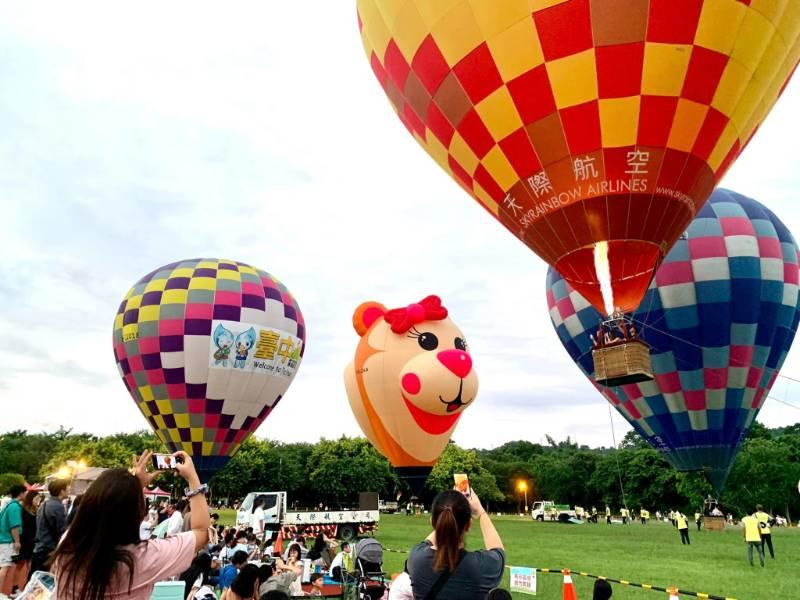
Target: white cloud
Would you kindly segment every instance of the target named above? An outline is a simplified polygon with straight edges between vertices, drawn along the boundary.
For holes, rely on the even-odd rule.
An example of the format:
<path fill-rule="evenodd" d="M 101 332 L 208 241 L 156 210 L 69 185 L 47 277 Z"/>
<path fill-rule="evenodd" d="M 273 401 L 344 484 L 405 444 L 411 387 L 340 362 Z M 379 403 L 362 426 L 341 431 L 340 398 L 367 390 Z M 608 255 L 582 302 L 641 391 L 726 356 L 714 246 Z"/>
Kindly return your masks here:
<path fill-rule="evenodd" d="M 544 295 L 545 265 L 463 193 L 411 140 L 390 109 L 362 54 L 353 3 L 317 2 L 254 3 L 232 7 L 198 3 L 142 3 L 124 8 L 109 3 L 53 5 L 46 20 L 38 8 L 15 7 L 0 23 L 0 180 L 5 258 L 0 269 L 0 327 L 7 342 L 0 349 L 0 399 L 16 404 L 0 428 L 54 429 L 60 425 L 104 433 L 146 425 L 118 379 L 110 344 L 112 318 L 128 286 L 157 265 L 192 256 L 221 256 L 252 263 L 283 279 L 298 299 L 308 324 L 308 349 L 300 373 L 286 397 L 258 434 L 291 441 L 358 432 L 345 398 L 341 374 L 357 343 L 349 322 L 354 307 L 368 298 L 399 306 L 433 292 L 440 294 L 469 338 L 481 380 L 481 396 L 459 426 L 455 439 L 468 446 L 494 446 L 511 439 L 541 440 L 545 434 L 600 446 L 611 443 L 606 404 L 563 352 L 549 322 Z M 800 135 L 800 125 L 792 112 L 800 95 L 796 81 L 724 183 L 765 202 L 795 231 L 800 231 L 800 212 L 794 200 L 798 179 L 794 142 Z M 797 410 L 769 402 L 761 420 L 772 426 L 798 421 Z M 800 372 L 797 351 L 787 360 L 786 373 Z M 800 405 L 798 390 L 790 385 L 785 399 Z M 618 439 L 628 427 L 615 415 Z"/>

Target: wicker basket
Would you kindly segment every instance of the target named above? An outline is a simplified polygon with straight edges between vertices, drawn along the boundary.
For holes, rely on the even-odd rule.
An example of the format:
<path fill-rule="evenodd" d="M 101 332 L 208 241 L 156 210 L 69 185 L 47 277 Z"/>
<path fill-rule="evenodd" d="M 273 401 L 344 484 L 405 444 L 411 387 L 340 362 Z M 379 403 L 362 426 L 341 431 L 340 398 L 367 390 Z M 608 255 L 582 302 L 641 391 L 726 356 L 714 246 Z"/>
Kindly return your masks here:
<path fill-rule="evenodd" d="M 706 530 L 713 531 L 720 531 L 724 530 L 725 526 L 725 518 L 721 516 L 704 516 L 704 526 Z"/>
<path fill-rule="evenodd" d="M 653 380 L 649 345 L 640 340 L 631 340 L 595 349 L 592 353 L 595 370 L 595 380 L 601 385 L 610 387 Z"/>

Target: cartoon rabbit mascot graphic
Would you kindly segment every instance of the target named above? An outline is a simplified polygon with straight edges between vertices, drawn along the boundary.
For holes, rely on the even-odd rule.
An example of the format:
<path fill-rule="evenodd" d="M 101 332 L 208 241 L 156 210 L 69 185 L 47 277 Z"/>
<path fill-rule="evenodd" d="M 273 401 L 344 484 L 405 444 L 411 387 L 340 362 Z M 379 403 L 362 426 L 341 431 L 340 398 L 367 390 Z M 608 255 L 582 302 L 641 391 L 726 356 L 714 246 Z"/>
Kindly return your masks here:
<path fill-rule="evenodd" d="M 247 358 L 250 350 L 256 342 L 256 336 L 254 328 L 252 327 L 236 336 L 235 344 L 236 352 L 236 356 L 234 364 L 234 368 L 239 368 L 244 369 Z"/>
<path fill-rule="evenodd" d="M 357 308 L 353 317 L 353 325 L 360 337 L 354 360 L 345 368 L 345 384 L 350 404 L 358 423 L 375 448 L 388 458 L 399 474 L 412 488 L 421 487 L 431 468 L 445 448 L 463 412 L 475 399 L 478 388 L 478 380 L 464 335 L 451 319 L 437 296 L 429 296 L 419 302 L 400 309 L 388 310 L 377 302 L 365 302 Z"/>
<path fill-rule="evenodd" d="M 215 365 L 220 365 L 227 368 L 229 356 L 234 342 L 234 337 L 231 331 L 225 328 L 222 324 L 218 324 L 213 333 L 213 341 L 217 349 L 214 353 Z"/>

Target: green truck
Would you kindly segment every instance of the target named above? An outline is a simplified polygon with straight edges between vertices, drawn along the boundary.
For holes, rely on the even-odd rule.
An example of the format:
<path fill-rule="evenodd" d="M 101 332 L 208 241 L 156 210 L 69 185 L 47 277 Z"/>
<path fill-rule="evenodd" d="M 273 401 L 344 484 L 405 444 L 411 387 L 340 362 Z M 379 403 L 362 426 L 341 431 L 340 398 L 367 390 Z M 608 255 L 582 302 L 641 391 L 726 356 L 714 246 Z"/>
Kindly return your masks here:
<path fill-rule="evenodd" d="M 560 515 L 566 515 L 566 518 L 576 518 L 576 513 L 574 508 L 564 504 L 557 504 L 553 501 L 538 501 L 533 504 L 531 512 L 531 516 L 533 520 L 543 521 L 548 520 L 560 520 Z"/>

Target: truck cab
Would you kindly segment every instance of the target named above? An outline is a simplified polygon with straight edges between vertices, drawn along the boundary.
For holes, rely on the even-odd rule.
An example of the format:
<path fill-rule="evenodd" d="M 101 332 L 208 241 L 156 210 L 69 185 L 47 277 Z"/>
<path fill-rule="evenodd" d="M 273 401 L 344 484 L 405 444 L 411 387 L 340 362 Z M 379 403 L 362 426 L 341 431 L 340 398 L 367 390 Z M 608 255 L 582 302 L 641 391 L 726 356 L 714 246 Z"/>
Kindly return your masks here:
<path fill-rule="evenodd" d="M 561 504 L 557 504 L 553 501 L 538 501 L 533 504 L 531 512 L 531 518 L 538 521 L 553 520 L 560 520 L 563 518 L 574 518 L 576 515 L 575 510 L 568 505 Z"/>
<path fill-rule="evenodd" d="M 275 530 L 279 528 L 282 523 L 286 510 L 286 502 L 287 496 L 286 492 L 251 492 L 245 498 L 237 512 L 237 518 L 236 522 L 238 526 L 249 526 L 252 516 L 254 503 L 257 498 L 262 498 L 262 508 L 264 512 L 264 520 L 265 526 L 269 529 Z"/>

